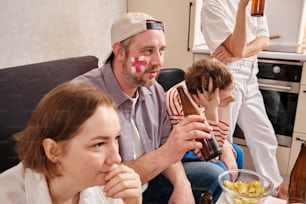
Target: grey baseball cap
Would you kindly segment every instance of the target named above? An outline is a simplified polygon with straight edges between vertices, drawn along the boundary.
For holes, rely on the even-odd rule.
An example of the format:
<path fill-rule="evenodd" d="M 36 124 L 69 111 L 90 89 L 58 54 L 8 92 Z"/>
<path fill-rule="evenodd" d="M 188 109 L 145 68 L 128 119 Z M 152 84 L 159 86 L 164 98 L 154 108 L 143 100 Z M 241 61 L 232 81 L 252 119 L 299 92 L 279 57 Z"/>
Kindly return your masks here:
<path fill-rule="evenodd" d="M 164 25 L 162 21 L 156 19 L 150 15 L 145 13 L 131 12 L 128 13 L 124 15 L 112 24 L 111 31 L 111 43 L 112 47 L 115 43 L 121 42 L 137 34 L 145 31 L 151 29 L 163 30 L 164 32 Z M 111 51 L 107 58 L 106 58 L 105 62 L 109 61 L 113 54 Z"/>

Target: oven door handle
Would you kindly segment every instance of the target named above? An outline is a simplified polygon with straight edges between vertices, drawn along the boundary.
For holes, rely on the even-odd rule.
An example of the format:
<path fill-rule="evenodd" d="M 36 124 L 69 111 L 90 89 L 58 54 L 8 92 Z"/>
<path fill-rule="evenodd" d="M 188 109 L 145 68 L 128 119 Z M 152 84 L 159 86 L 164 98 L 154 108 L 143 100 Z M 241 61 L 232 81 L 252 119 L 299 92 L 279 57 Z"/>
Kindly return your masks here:
<path fill-rule="evenodd" d="M 263 89 L 272 89 L 281 91 L 285 91 L 287 92 L 292 90 L 292 87 L 290 86 L 282 86 L 267 84 L 259 84 L 259 87 Z"/>

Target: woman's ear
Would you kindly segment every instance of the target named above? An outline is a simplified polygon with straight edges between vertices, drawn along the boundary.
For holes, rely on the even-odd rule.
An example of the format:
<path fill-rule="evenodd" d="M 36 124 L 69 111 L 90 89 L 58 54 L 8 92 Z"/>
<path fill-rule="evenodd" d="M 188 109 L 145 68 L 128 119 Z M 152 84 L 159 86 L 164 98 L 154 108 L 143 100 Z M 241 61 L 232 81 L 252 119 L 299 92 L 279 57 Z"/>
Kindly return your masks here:
<path fill-rule="evenodd" d="M 50 138 L 47 138 L 43 140 L 42 143 L 45 153 L 47 157 L 51 162 L 56 163 L 58 162 L 61 155 L 61 148 L 59 144 L 57 142 Z"/>

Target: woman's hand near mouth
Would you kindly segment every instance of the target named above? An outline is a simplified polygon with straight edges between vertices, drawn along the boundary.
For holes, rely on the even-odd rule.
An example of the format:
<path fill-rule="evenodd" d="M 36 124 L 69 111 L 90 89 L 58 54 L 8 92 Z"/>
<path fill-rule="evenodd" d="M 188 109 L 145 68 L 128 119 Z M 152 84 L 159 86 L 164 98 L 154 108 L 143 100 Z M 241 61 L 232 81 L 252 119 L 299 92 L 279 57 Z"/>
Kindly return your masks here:
<path fill-rule="evenodd" d="M 104 187 L 104 191 L 106 195 L 107 196 L 113 198 L 121 198 L 124 202 L 126 204 L 141 204 L 142 202 L 142 196 L 141 183 L 139 175 L 132 169 L 129 167 L 125 165 L 122 164 L 117 166 L 108 173 L 105 177 L 106 183 Z"/>

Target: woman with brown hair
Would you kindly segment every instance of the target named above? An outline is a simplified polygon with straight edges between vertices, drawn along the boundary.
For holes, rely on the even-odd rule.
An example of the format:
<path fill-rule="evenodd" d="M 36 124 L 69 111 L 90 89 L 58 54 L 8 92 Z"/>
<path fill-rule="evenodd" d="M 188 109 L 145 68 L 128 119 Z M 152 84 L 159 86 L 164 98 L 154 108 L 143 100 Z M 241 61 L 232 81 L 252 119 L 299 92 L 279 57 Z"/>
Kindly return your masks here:
<path fill-rule="evenodd" d="M 58 86 L 45 95 L 37 106 L 32 115 L 26 128 L 15 136 L 16 140 L 16 150 L 21 162 L 14 167 L 0 174 L 0 199 L 2 203 L 24 204 L 79 203 L 86 204 L 107 203 L 114 204 L 120 203 L 133 204 L 142 202 L 140 177 L 130 168 L 121 164 L 121 158 L 119 154 L 118 139 L 120 135 L 120 125 L 114 101 L 101 91 L 88 85 L 65 83 Z"/>

